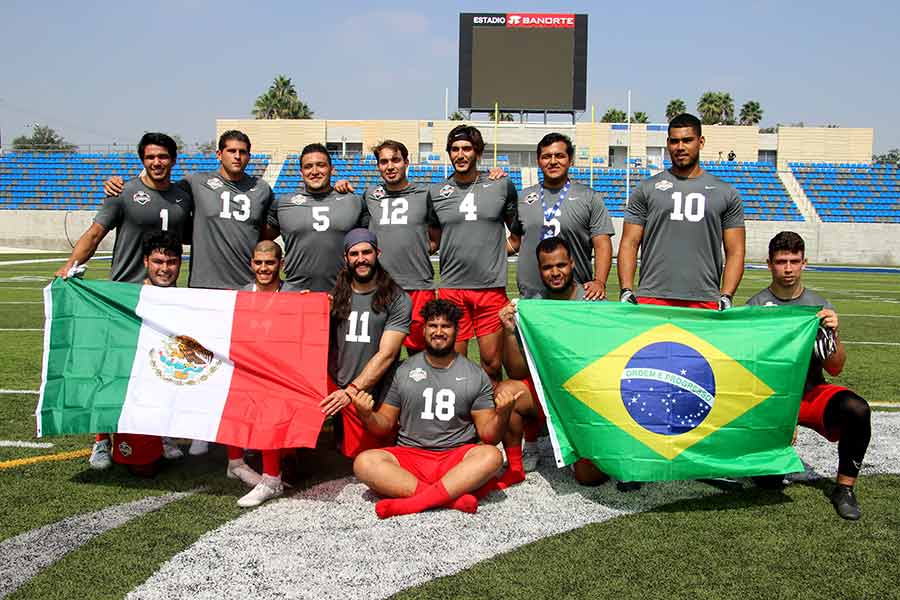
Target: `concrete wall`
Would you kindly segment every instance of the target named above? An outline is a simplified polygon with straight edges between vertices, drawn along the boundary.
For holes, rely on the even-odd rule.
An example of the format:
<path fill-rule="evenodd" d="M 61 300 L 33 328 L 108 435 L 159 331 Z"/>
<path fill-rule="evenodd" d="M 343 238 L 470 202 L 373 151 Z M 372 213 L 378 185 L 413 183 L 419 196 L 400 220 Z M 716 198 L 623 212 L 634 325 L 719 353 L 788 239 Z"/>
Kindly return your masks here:
<path fill-rule="evenodd" d="M 746 161 L 755 162 L 758 158 L 759 141 L 760 135 L 756 127 L 740 126 L 714 125 L 702 127 L 705 141 L 704 147 L 701 151 L 701 160 L 727 160 L 730 151 L 735 151 L 737 161 Z"/>
<path fill-rule="evenodd" d="M 868 163 L 871 161 L 874 135 L 874 129 L 866 128 L 779 127 L 778 132 L 778 170 L 788 170 L 788 162 Z"/>
<path fill-rule="evenodd" d="M 253 153 L 266 153 L 272 155 L 274 159 L 283 159 L 287 154 L 298 153 L 305 145 L 315 142 L 325 143 L 326 137 L 327 120 L 292 119 L 278 120 L 234 119 L 217 119 L 216 124 L 217 137 L 227 130 L 236 129 L 243 131 L 251 138 Z"/>
<path fill-rule="evenodd" d="M 863 224 L 829 223 L 815 224 L 798 222 L 747 221 L 747 261 L 760 262 L 766 259 L 768 242 L 779 231 L 792 230 L 803 236 L 806 242 L 807 255 L 811 263 L 833 263 L 890 266 L 900 266 L 900 224 Z M 94 215 L 94 211 L 10 210 L 2 210 L 0 214 L 0 246 L 50 250 L 69 250 L 90 224 Z M 616 234 L 613 241 L 616 250 L 622 229 L 622 218 L 613 218 Z M 112 232 L 103 243 L 100 249 L 111 250 L 114 237 Z"/>

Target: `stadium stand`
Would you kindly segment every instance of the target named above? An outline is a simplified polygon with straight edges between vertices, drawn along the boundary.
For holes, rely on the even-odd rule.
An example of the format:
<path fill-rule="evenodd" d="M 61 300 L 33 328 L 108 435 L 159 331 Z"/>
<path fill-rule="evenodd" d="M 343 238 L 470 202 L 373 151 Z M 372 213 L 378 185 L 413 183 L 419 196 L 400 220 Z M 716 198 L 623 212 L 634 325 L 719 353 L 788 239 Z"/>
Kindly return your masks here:
<path fill-rule="evenodd" d="M 841 163 L 837 164 L 823 163 L 789 163 L 789 167 L 824 222 L 893 223 L 900 223 L 900 169 L 892 165 L 873 165 L 862 163 Z"/>
<path fill-rule="evenodd" d="M 611 217 L 623 217 L 627 198 L 626 193 L 627 186 L 626 177 L 626 169 L 610 168 L 594 168 L 593 173 L 593 189 L 603 194 L 606 207 Z M 590 169 L 584 168 L 571 168 L 569 172 L 572 179 L 585 185 L 590 185 L 591 179 Z M 638 183 L 652 174 L 649 169 L 631 168 L 631 189 L 633 190 Z M 543 181 L 542 173 L 538 170 L 538 180 Z"/>
<path fill-rule="evenodd" d="M 108 176 L 119 175 L 128 178 L 138 175 L 143 168 L 136 154 L 62 153 L 13 152 L 0 156 L 0 209 L 96 209 L 103 199 L 102 183 Z M 172 174 L 173 180 L 178 180 L 188 172 L 216 170 L 220 164 L 214 154 L 184 154 L 179 157 Z M 247 170 L 251 175 L 262 175 L 269 163 L 269 155 L 253 154 Z"/>

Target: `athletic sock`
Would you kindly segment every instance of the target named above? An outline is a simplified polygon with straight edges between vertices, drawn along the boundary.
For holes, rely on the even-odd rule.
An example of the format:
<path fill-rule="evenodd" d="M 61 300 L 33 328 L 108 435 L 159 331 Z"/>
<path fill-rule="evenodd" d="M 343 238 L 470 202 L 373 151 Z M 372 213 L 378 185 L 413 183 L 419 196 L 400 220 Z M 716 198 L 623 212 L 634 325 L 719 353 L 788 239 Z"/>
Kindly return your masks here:
<path fill-rule="evenodd" d="M 473 513 L 477 512 L 478 504 L 478 500 L 472 493 L 468 493 L 462 495 L 446 504 L 442 506 L 466 513 Z"/>
<path fill-rule="evenodd" d="M 521 482 L 525 480 L 525 475 L 522 457 L 522 445 L 505 447 L 508 464 L 508 468 L 497 483 L 497 489 L 504 489 Z"/>
<path fill-rule="evenodd" d="M 106 433 L 97 433 L 94 440 L 98 442 L 106 440 L 110 440 L 110 434 Z"/>
<path fill-rule="evenodd" d="M 451 499 L 442 482 L 438 481 L 421 492 L 408 498 L 385 499 L 376 503 L 375 510 L 379 518 L 384 519 L 389 517 L 422 512 L 428 509 L 449 503 Z"/>
<path fill-rule="evenodd" d="M 479 488 L 471 493 L 477 499 L 482 499 L 495 490 L 498 489 L 498 480 L 496 477 L 492 477 Z"/>
<path fill-rule="evenodd" d="M 264 475 L 281 478 L 281 449 L 276 449 L 274 450 L 262 450 L 262 470 Z"/>
<path fill-rule="evenodd" d="M 524 441 L 529 442 L 537 442 L 538 436 L 540 429 L 540 421 L 535 418 L 525 419 L 523 426 L 523 433 Z"/>

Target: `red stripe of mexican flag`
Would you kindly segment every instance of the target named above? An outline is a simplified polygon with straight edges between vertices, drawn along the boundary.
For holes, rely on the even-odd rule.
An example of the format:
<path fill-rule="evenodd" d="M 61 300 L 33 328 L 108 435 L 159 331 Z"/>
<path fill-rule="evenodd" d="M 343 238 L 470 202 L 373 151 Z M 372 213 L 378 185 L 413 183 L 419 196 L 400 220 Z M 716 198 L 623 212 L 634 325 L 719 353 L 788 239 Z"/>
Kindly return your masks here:
<path fill-rule="evenodd" d="M 144 433 L 205 440 L 258 449 L 314 446 L 323 420 L 318 403 L 326 395 L 328 332 L 328 303 L 326 294 L 269 293 L 167 288 L 108 282 L 57 279 L 45 289 L 45 349 L 41 393 L 36 415 L 39 435 L 102 432 Z"/>

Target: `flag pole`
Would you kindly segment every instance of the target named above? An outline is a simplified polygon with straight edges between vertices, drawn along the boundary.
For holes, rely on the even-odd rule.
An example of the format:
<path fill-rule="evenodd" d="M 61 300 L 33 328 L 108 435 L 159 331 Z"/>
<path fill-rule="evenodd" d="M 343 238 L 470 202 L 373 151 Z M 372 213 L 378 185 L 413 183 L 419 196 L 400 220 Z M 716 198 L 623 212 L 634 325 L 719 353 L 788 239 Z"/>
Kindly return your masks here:
<path fill-rule="evenodd" d="M 493 160 L 493 167 L 496 168 L 497 166 L 497 142 L 498 134 L 499 112 L 499 104 L 495 101 L 494 121 Z"/>
<path fill-rule="evenodd" d="M 590 184 L 591 189 L 593 189 L 593 160 L 595 152 L 595 105 L 591 104 L 591 136 L 590 153 L 589 162 Z"/>
<path fill-rule="evenodd" d="M 630 157 L 631 135 L 631 130 L 630 126 L 631 122 L 631 90 L 629 89 L 627 93 L 627 111 L 626 115 L 627 133 L 626 164 L 626 192 L 625 203 L 626 207 L 630 196 Z"/>

